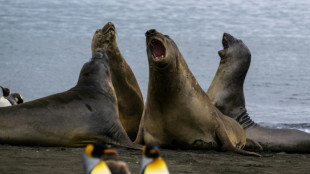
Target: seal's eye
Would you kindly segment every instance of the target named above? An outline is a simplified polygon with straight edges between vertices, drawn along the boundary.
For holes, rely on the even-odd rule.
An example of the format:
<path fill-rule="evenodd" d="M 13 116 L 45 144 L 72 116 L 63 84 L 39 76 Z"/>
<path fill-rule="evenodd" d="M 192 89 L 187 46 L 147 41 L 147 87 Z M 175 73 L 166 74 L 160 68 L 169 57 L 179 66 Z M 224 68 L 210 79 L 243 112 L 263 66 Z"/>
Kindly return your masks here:
<path fill-rule="evenodd" d="M 111 42 L 109 40 L 105 40 L 104 42 L 105 44 L 109 44 Z"/>

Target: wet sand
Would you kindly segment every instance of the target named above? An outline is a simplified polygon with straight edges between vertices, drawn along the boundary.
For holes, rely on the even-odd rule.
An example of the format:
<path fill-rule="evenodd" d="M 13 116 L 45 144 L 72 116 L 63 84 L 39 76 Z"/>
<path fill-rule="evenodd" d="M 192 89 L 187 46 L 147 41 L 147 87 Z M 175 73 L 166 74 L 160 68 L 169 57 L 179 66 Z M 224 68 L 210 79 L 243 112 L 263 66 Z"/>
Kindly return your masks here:
<path fill-rule="evenodd" d="M 164 149 L 161 153 L 167 164 L 171 173 L 185 174 L 190 173 L 211 173 L 257 173 L 310 173 L 310 154 L 298 154 L 276 153 L 267 152 L 261 153 L 263 157 L 258 157 L 244 156 L 228 152 L 204 151 L 200 151 L 168 150 Z M 32 147 L 22 146 L 0 145 L 0 174 L 7 174 L 16 173 L 21 174 L 25 173 L 58 174 L 62 173 L 69 174 L 83 174 L 82 155 L 84 148 L 48 147 Z M 141 155 L 141 151 L 135 150 L 119 149 L 120 159 L 126 162 L 133 174 L 138 173 L 140 165 Z"/>

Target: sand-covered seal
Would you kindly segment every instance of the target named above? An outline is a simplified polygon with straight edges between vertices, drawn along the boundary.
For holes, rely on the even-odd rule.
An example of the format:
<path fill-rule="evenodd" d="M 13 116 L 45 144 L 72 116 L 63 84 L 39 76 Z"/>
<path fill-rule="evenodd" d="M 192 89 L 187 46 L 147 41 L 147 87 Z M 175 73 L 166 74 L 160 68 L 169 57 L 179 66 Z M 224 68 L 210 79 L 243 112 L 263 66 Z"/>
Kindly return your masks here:
<path fill-rule="evenodd" d="M 93 37 L 91 47 L 93 54 L 96 48 L 105 48 L 106 51 L 109 58 L 109 66 L 111 74 L 112 82 L 116 93 L 118 104 L 119 113 L 119 117 L 123 126 L 131 139 L 134 140 L 136 137 L 139 127 L 140 120 L 143 112 L 144 103 L 141 91 L 133 72 L 128 64 L 125 60 L 120 51 L 117 43 L 116 34 L 116 30 L 114 24 L 109 21 L 103 28 L 96 31 Z"/>
<path fill-rule="evenodd" d="M 76 86 L 67 91 L 42 98 L 32 101 L 10 107 L 0 108 L 0 143 L 23 145 L 54 146 L 65 146 L 70 147 L 83 146 L 96 141 L 133 148 L 141 148 L 132 143 L 122 126 L 118 118 L 118 112 L 116 96 L 114 90 L 111 80 L 108 65 L 108 58 L 103 49 L 98 49 L 89 62 L 85 63 L 80 73 L 78 81 Z"/>
<path fill-rule="evenodd" d="M 264 127 L 254 122 L 250 117 L 247 112 L 245 104 L 245 99 L 243 90 L 243 86 L 246 75 L 250 65 L 251 57 L 251 53 L 245 44 L 240 40 L 235 38 L 229 34 L 224 33 L 222 41 L 224 49 L 218 52 L 221 58 L 219 66 L 215 76 L 207 92 L 207 94 L 212 102 L 220 111 L 234 119 L 242 125 L 245 130 L 247 137 L 258 142 L 262 145 L 264 150 L 279 152 L 282 151 L 289 152 L 310 153 L 310 134 L 298 130 L 288 129 L 276 129 Z"/>
<path fill-rule="evenodd" d="M 146 32 L 146 43 L 149 66 L 149 81 L 147 98 L 138 139 L 135 141 L 140 143 L 145 142 L 146 144 L 151 143 L 157 143 L 164 147 L 191 149 L 220 149 L 224 151 L 232 151 L 243 154 L 259 156 L 258 154 L 242 150 L 246 142 L 245 134 L 241 126 L 234 120 L 222 114 L 210 101 L 207 95 L 201 88 L 197 81 L 189 69 L 184 59 L 173 40 L 153 29 Z"/>

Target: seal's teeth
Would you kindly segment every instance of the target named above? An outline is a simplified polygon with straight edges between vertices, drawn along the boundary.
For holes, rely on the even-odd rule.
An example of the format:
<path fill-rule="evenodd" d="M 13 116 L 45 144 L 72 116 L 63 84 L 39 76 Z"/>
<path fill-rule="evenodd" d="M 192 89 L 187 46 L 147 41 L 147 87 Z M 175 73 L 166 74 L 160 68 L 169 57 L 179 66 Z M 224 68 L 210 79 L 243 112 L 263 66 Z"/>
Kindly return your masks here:
<path fill-rule="evenodd" d="M 164 57 L 164 55 L 163 55 L 156 57 L 156 59 L 163 59 Z"/>

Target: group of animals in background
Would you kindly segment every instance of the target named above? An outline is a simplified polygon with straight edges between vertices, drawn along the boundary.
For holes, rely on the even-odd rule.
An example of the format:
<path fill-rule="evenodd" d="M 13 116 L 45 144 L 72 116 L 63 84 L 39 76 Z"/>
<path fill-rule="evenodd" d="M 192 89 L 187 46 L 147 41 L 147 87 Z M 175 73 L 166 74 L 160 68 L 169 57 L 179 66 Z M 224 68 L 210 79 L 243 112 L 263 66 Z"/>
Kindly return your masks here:
<path fill-rule="evenodd" d="M 29 145 L 80 147 L 96 141 L 109 144 L 136 149 L 142 149 L 141 144 L 157 143 L 162 147 L 172 148 L 232 151 L 241 154 L 248 155 L 261 156 L 257 153 L 244 150 L 246 148 L 259 151 L 263 150 L 310 153 L 310 134 L 298 130 L 266 128 L 254 122 L 247 113 L 243 91 L 244 80 L 250 64 L 251 54 L 246 45 L 240 40 L 235 38 L 229 34 L 225 33 L 222 39 L 223 49 L 218 52 L 221 59 L 218 70 L 210 87 L 207 92 L 202 89 L 187 65 L 176 44 L 169 36 L 152 29 L 145 32 L 147 52 L 149 64 L 149 83 L 147 97 L 145 104 L 137 81 L 132 71 L 119 50 L 116 38 L 116 30 L 113 23 L 109 22 L 102 28 L 96 31 L 91 42 L 92 57 L 90 61 L 84 64 L 78 80 L 77 85 L 67 91 L 28 102 L 17 106 L 0 108 L 0 143 Z M 19 102 L 18 97 L 14 97 L 7 88 L 3 88 L 3 99 Z M 11 131 L 1 130 L 2 126 Z M 20 124 L 17 129 L 15 124 Z"/>
<path fill-rule="evenodd" d="M 23 103 L 23 97 L 18 93 L 11 93 L 9 88 L 7 88 L 0 86 L 2 90 L 3 95 L 0 99 L 0 107 L 3 107 L 15 105 Z"/>
<path fill-rule="evenodd" d="M 84 169 L 85 174 L 129 174 L 131 173 L 126 163 L 118 159 L 118 150 L 111 148 L 104 144 L 98 143 L 93 143 L 86 146 L 85 151 L 83 155 L 83 159 Z M 158 144 L 148 144 L 143 147 L 142 154 L 142 158 L 140 166 L 139 174 L 169 174 L 168 167 L 163 159 L 160 155 L 160 150 Z"/>

